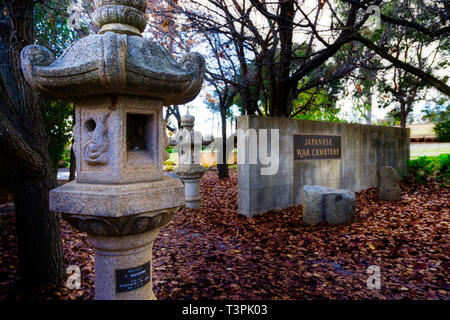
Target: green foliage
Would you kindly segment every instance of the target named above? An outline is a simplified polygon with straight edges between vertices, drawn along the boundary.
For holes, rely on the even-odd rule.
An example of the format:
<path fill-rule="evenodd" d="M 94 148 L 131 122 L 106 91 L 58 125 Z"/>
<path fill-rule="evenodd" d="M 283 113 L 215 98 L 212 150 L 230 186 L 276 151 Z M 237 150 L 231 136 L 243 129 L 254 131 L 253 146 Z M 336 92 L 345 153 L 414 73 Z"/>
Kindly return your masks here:
<path fill-rule="evenodd" d="M 54 167 L 58 167 L 59 160 L 63 159 L 65 148 L 70 142 L 72 137 L 73 113 L 73 104 L 57 101 L 47 101 L 44 106 L 45 110 L 45 124 L 47 133 L 50 139 L 49 148 L 48 146 L 51 161 Z"/>
<path fill-rule="evenodd" d="M 70 162 L 71 154 L 71 148 L 67 146 L 64 149 L 62 157 L 62 160 L 64 164 L 64 168 L 65 167 L 69 166 Z"/>
<path fill-rule="evenodd" d="M 170 160 L 165 160 L 163 164 L 166 166 L 174 166 L 176 165 L 175 162 L 174 162 Z"/>
<path fill-rule="evenodd" d="M 293 100 L 293 111 L 290 117 L 294 119 L 314 120 L 319 121 L 340 122 L 344 121 L 337 116 L 341 109 L 336 107 L 337 94 L 341 89 L 341 85 L 339 81 L 335 81 L 328 84 L 323 88 L 316 87 L 300 92 L 295 100 Z M 298 88 L 300 89 L 308 84 L 309 79 L 306 78 L 300 82 Z M 330 72 L 333 72 L 334 67 L 330 65 Z"/>
<path fill-rule="evenodd" d="M 432 157 L 423 156 L 418 158 L 417 159 L 408 161 L 409 174 L 419 183 L 423 183 L 427 181 L 428 177 L 431 176 L 434 170 L 434 163 L 431 158 Z"/>
<path fill-rule="evenodd" d="M 64 50 L 72 43 L 84 35 L 90 33 L 85 26 L 80 32 L 71 29 L 67 24 L 67 20 L 69 16 L 67 9 L 72 2 L 68 0 L 49 0 L 44 3 L 39 2 L 35 5 L 33 14 L 34 22 L 35 43 L 47 47 L 57 56 L 61 55 Z M 60 160 L 64 163 L 70 162 L 70 150 L 65 149 L 71 140 L 71 134 L 73 122 L 73 104 L 50 100 L 42 97 L 44 118 L 47 133 L 50 139 L 49 146 L 50 157 L 53 165 L 56 169 Z"/>
<path fill-rule="evenodd" d="M 450 154 L 441 154 L 438 158 L 438 168 L 437 166 L 438 174 L 438 179 L 442 180 L 447 187 L 450 185 Z"/>
<path fill-rule="evenodd" d="M 168 146 L 165 151 L 169 153 L 174 153 L 175 152 L 173 147 L 172 146 Z"/>
<path fill-rule="evenodd" d="M 420 157 L 417 159 L 408 161 L 408 165 L 410 177 L 415 178 L 413 179 L 419 183 L 424 183 L 429 180 L 433 177 L 442 182 L 445 186 L 449 186 L 450 182 L 450 154 L 442 154 L 436 157 L 424 156 Z"/>
<path fill-rule="evenodd" d="M 294 119 L 313 120 L 317 121 L 340 122 L 344 122 L 344 120 L 340 119 L 337 115 L 341 109 L 335 108 L 331 106 L 327 106 L 319 107 L 321 106 L 316 106 L 309 109 L 303 113 L 297 115 L 293 117 Z"/>
<path fill-rule="evenodd" d="M 68 0 L 51 0 L 45 2 L 45 5 L 41 3 L 37 3 L 34 8 L 34 31 L 36 38 L 36 43 L 46 47 L 52 51 L 58 57 L 68 46 L 72 42 L 78 37 L 76 31 L 71 29 L 67 24 L 68 13 L 66 11 L 71 2 Z M 50 8 L 57 8 L 56 10 Z"/>
<path fill-rule="evenodd" d="M 448 121 L 441 122 L 436 124 L 433 129 L 437 136 L 437 140 L 441 142 L 450 142 L 450 120 L 446 120 Z"/>
<path fill-rule="evenodd" d="M 388 124 L 394 126 L 399 126 L 401 123 L 401 116 L 402 114 L 398 106 L 388 112 L 385 119 Z M 412 113 L 407 114 L 406 123 L 412 123 L 414 119 Z"/>
<path fill-rule="evenodd" d="M 381 119 L 377 121 L 376 125 L 381 126 L 392 126 L 392 124 L 390 120 L 388 119 Z"/>
<path fill-rule="evenodd" d="M 447 98 L 441 98 L 437 103 L 437 104 L 432 107 L 433 106 L 428 105 L 423 109 L 422 110 L 423 115 L 422 119 L 433 123 L 445 121 L 449 121 L 450 119 L 450 101 L 447 100 Z"/>

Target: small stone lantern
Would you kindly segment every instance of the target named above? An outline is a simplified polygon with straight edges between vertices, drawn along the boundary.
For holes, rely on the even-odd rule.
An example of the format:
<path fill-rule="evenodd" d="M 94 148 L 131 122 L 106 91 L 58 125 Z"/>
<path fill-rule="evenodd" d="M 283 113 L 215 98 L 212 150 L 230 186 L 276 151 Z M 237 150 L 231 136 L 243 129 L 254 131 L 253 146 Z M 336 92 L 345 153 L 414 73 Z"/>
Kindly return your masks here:
<path fill-rule="evenodd" d="M 174 146 L 178 146 L 179 158 L 180 165 L 174 170 L 177 175 L 182 178 L 185 186 L 185 206 L 192 209 L 196 209 L 200 208 L 200 201 L 199 182 L 206 170 L 205 168 L 201 166 L 201 154 L 200 152 L 202 145 L 208 145 L 212 140 L 204 138 L 201 133 L 194 130 L 195 116 L 190 115 L 189 111 L 181 119 L 181 129 L 176 132 L 175 136 L 170 138 L 170 144 Z"/>
<path fill-rule="evenodd" d="M 152 246 L 160 227 L 168 223 L 184 203 L 183 184 L 177 179 L 163 176 L 162 165 L 166 138 L 162 115 L 163 105 L 188 103 L 198 95 L 203 81 L 205 64 L 203 57 L 195 53 L 187 54 L 178 62 L 161 46 L 141 36 L 146 26 L 146 0 L 96 0 L 94 19 L 101 32 L 83 38 L 72 44 L 65 53 L 57 59 L 46 48 L 36 45 L 27 46 L 22 52 L 22 68 L 27 82 L 33 87 L 51 97 L 73 102 L 76 106 L 76 125 L 73 130 L 77 170 L 76 180 L 50 191 L 50 210 L 60 214 L 76 229 L 86 232 L 95 250 L 95 299 L 127 300 L 132 299 L 155 299 L 152 289 Z"/>

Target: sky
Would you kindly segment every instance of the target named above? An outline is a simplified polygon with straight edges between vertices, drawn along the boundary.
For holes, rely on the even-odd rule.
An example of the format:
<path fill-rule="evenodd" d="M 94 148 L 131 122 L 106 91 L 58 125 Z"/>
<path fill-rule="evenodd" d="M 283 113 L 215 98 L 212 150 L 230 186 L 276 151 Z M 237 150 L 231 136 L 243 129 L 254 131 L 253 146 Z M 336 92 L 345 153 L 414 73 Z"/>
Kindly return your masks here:
<path fill-rule="evenodd" d="M 209 110 L 204 102 L 205 96 L 204 98 L 205 92 L 208 90 L 205 86 L 204 88 L 197 98 L 188 104 L 179 106 L 181 116 L 185 115 L 189 107 L 189 113 L 195 117 L 195 124 L 194 129 L 200 132 L 204 135 L 211 135 L 215 137 L 221 136 L 221 122 L 219 113 L 213 113 Z M 227 120 L 227 134 L 234 132 L 234 124 Z M 176 121 L 172 115 L 172 121 Z M 234 111 L 238 108 L 234 107 Z M 237 111 L 235 114 L 238 115 Z"/>

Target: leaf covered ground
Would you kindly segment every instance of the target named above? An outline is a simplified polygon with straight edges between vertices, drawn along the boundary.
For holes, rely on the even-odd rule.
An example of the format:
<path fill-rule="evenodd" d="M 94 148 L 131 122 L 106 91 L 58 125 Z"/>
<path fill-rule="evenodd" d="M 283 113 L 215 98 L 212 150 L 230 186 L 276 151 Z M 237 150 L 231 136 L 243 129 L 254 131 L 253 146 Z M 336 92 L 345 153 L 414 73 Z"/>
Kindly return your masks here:
<path fill-rule="evenodd" d="M 403 196 L 401 201 L 391 202 L 377 200 L 376 188 L 365 190 L 357 194 L 357 210 L 355 220 L 352 224 L 344 226 L 331 226 L 324 224 L 316 226 L 303 226 L 302 221 L 302 206 L 266 213 L 250 219 L 237 214 L 237 174 L 231 169 L 229 179 L 218 181 L 217 171 L 209 170 L 201 181 L 202 202 L 200 211 L 181 209 L 171 223 L 161 229 L 153 249 L 153 281 L 154 291 L 158 299 L 410 299 L 450 299 L 449 254 L 450 192 L 436 183 L 402 185 Z M 66 264 L 80 266 L 82 274 L 82 289 L 70 291 L 62 284 L 59 288 L 45 288 L 37 298 L 42 299 L 93 299 L 94 277 L 94 263 L 93 252 L 85 234 L 78 232 L 62 221 L 63 240 Z M 10 223 L 7 235 L 0 238 L 0 299 L 13 299 L 23 297 L 17 288 L 17 248 L 14 232 L 14 215 L 9 215 Z M 379 266 L 381 273 L 381 290 L 367 289 L 367 268 L 371 265 Z"/>

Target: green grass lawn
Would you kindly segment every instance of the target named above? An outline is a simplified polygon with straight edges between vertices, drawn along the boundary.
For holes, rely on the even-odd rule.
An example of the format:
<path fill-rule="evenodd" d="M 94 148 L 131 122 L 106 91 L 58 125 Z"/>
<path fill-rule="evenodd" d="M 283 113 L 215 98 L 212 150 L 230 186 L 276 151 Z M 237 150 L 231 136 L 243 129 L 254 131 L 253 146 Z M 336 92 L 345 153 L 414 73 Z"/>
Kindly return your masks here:
<path fill-rule="evenodd" d="M 437 156 L 441 154 L 450 153 L 450 143 L 411 143 L 410 146 L 410 159 L 415 159 L 421 156 Z"/>

